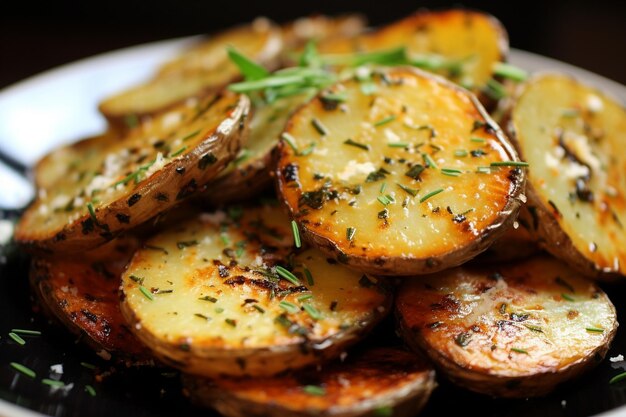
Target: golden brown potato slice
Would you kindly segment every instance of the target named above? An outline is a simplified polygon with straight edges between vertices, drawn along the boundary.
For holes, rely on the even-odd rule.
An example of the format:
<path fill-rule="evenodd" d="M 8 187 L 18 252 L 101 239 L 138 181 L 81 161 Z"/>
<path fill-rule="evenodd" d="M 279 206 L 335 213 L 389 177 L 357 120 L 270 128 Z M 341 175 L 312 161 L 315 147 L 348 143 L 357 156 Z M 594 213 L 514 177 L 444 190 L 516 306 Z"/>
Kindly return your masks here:
<path fill-rule="evenodd" d="M 338 265 L 315 249 L 295 251 L 291 225 L 287 217 L 275 207 L 265 206 L 258 208 L 230 208 L 225 212 L 205 213 L 173 227 L 149 240 L 145 248 L 137 252 L 123 276 L 123 297 L 122 311 L 140 339 L 163 361 L 186 372 L 210 377 L 271 375 L 287 370 L 299 368 L 337 356 L 348 346 L 356 342 L 388 312 L 391 300 L 390 295 L 376 279 Z"/>
<path fill-rule="evenodd" d="M 249 134 L 245 144 L 235 159 L 218 176 L 211 184 L 201 198 L 215 205 L 222 205 L 240 201 L 248 200 L 269 187 L 271 183 L 270 168 L 272 161 L 272 152 L 276 147 L 285 124 L 292 112 L 303 103 L 312 97 L 308 93 L 275 100 L 277 101 L 270 103 L 259 103 L 254 106 L 249 123 Z"/>
<path fill-rule="evenodd" d="M 130 121 L 133 126 L 135 121 L 167 110 L 190 97 L 206 95 L 207 91 L 215 91 L 240 77 L 240 73 L 236 65 L 228 58 L 227 47 L 233 47 L 249 58 L 271 69 L 277 66 L 282 47 L 282 40 L 280 29 L 266 19 L 257 19 L 253 23 L 235 27 L 210 37 L 184 51 L 177 57 L 165 63 L 159 68 L 155 77 L 145 83 L 110 97 L 100 103 L 99 109 L 114 127 L 122 127 Z"/>
<path fill-rule="evenodd" d="M 531 165 L 528 186 L 529 205 L 537 220 L 537 236 L 545 249 L 589 276 L 605 279 L 626 275 L 626 234 L 623 227 L 626 222 L 626 158 L 622 150 L 626 141 L 626 109 L 608 96 L 565 75 L 543 74 L 533 78 L 521 87 L 508 119 L 508 126 L 511 136 L 522 155 Z"/>
<path fill-rule="evenodd" d="M 365 80 L 350 79 L 327 90 L 293 114 L 287 126 L 279 148 L 276 174 L 281 195 L 308 240 L 352 267 L 372 273 L 391 275 L 412 275 L 432 272 L 460 264 L 486 249 L 515 219 L 525 175 L 516 153 L 497 125 L 493 123 L 483 108 L 470 93 L 440 78 L 412 68 L 378 70 Z M 338 95 L 343 103 L 335 101 Z"/>
<path fill-rule="evenodd" d="M 112 356 L 134 363 L 141 362 L 151 362 L 145 348 L 129 329 L 120 311 L 119 298 L 119 287 L 121 274 L 134 252 L 139 246 L 139 242 L 131 237 L 123 237 L 93 251 L 81 253 L 80 259 L 73 257 L 36 257 L 31 261 L 30 281 L 34 294 L 45 311 L 58 320 L 73 333 L 78 335 L 102 357 L 108 359 Z"/>
<path fill-rule="evenodd" d="M 101 148 L 97 144 L 95 153 L 91 154 L 91 147 L 79 145 L 80 150 L 68 167 L 67 173 L 55 183 L 40 190 L 38 198 L 27 210 L 16 227 L 15 239 L 18 243 L 39 249 L 63 251 L 83 250 L 95 247 L 111 239 L 120 233 L 143 222 L 201 190 L 236 154 L 245 135 L 246 117 L 249 110 L 249 100 L 245 96 L 224 93 L 193 103 L 186 103 L 154 119 L 149 126 L 136 128 L 126 137 Z"/>
<path fill-rule="evenodd" d="M 194 403 L 214 408 L 226 417 L 265 416 L 304 417 L 308 416 L 363 417 L 391 416 L 398 417 L 415 416 L 425 404 L 436 385 L 434 371 L 431 366 L 414 354 L 395 348 L 370 348 L 356 353 L 350 353 L 345 361 L 331 363 L 319 370 L 309 370 L 277 377 L 240 379 L 221 379 L 213 381 L 196 377 L 184 376 L 186 391 Z"/>
<path fill-rule="evenodd" d="M 322 54 L 343 54 L 355 52 L 369 52 L 393 49 L 399 47 L 405 47 L 415 65 L 443 76 L 470 89 L 476 93 L 481 93 L 492 76 L 495 64 L 505 60 L 508 53 L 508 35 L 499 21 L 492 16 L 480 12 L 456 9 L 444 11 L 419 11 L 405 18 L 373 31 L 360 35 L 320 42 L 318 49 Z"/>
<path fill-rule="evenodd" d="M 419 279 L 406 280 L 398 290 L 396 312 L 403 337 L 411 347 L 425 351 L 444 374 L 454 382 L 473 391 L 503 397 L 529 397 L 547 394 L 558 384 L 579 375 L 599 362 L 605 355 L 617 329 L 616 311 L 610 300 L 600 288 L 557 260 L 546 257 L 535 257 L 525 261 L 484 268 L 464 266 Z"/>

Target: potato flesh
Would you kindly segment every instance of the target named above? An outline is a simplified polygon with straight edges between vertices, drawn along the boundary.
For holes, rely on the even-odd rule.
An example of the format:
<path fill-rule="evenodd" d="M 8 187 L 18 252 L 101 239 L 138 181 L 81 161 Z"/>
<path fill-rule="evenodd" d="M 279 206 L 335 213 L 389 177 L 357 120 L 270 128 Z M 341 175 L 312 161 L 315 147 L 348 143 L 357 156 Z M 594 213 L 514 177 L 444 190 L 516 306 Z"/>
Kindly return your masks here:
<path fill-rule="evenodd" d="M 543 209 L 548 212 L 571 241 L 576 251 L 564 256 L 573 260 L 581 255 L 592 263 L 598 271 L 626 275 L 626 236 L 623 229 L 626 219 L 626 160 L 621 149 L 626 141 L 626 111 L 617 102 L 590 88 L 562 75 L 546 75 L 530 82 L 522 91 L 511 116 L 511 125 L 521 152 L 531 165 L 529 182 Z M 559 235 L 546 236 L 546 248 L 551 251 Z M 581 181 L 581 186 L 577 187 L 577 180 Z"/>
<path fill-rule="evenodd" d="M 539 374 L 554 374 L 593 359 L 593 353 L 600 352 L 603 356 L 614 335 L 617 325 L 615 309 L 606 295 L 595 285 L 556 260 L 545 257 L 536 257 L 526 261 L 490 268 L 460 267 L 418 280 L 406 281 L 399 290 L 396 308 L 403 327 L 416 335 L 417 345 L 426 350 L 436 362 L 449 361 L 467 371 L 495 378 L 507 377 L 516 378 L 529 377 Z"/>
<path fill-rule="evenodd" d="M 431 70 L 478 92 L 492 76 L 494 64 L 505 59 L 508 49 L 508 40 L 505 30 L 495 18 L 478 12 L 452 10 L 440 12 L 420 12 L 374 31 L 341 40 L 329 40 L 319 44 L 320 52 L 326 54 L 388 50 L 398 47 L 405 47 L 411 57 L 435 57 L 461 63 L 460 71 L 451 71 L 447 68 Z"/>
<path fill-rule="evenodd" d="M 359 284 L 362 274 L 329 263 L 321 253 L 313 249 L 307 249 L 295 255 L 295 263 L 306 265 L 314 278 L 314 285 L 309 285 L 303 274 L 303 265 L 293 270 L 300 276 L 300 285 L 291 284 L 284 280 L 274 284 L 260 273 L 252 272 L 279 261 L 283 264 L 293 245 L 290 222 L 273 206 L 259 209 L 244 209 L 243 230 L 230 223 L 224 213 L 206 214 L 149 241 L 148 246 L 162 248 L 157 250 L 145 249 L 136 254 L 123 277 L 124 304 L 138 323 L 139 335 L 145 332 L 176 349 L 181 345 L 188 345 L 193 350 L 232 350 L 234 355 L 238 349 L 278 347 L 298 344 L 306 340 L 302 334 L 288 332 L 285 325 L 277 322 L 277 317 L 283 315 L 305 331 L 307 340 L 320 342 L 364 321 L 370 320 L 372 314 L 384 314 L 387 297 L 374 287 L 370 288 Z M 148 299 L 139 289 L 139 284 L 131 276 L 140 277 L 145 288 L 174 291 L 160 294 L 154 290 L 153 300 Z M 244 231 L 259 235 L 267 247 L 275 247 L 274 253 L 261 254 L 261 243 L 246 238 Z M 301 309 L 305 305 L 310 305 L 322 315 L 318 320 Z M 218 263 L 229 265 L 232 259 L 225 254 L 225 250 L 235 256 L 238 266 L 218 267 Z M 280 306 L 282 300 L 297 306 L 297 311 L 286 310 Z M 198 242 L 185 248 L 179 242 Z M 219 268 L 227 270 L 228 276 L 220 276 Z M 280 293 L 290 288 L 296 292 L 286 295 Z M 216 298 L 215 302 L 203 300 L 204 297 Z"/>
<path fill-rule="evenodd" d="M 38 198 L 22 218 L 16 230 L 16 240 L 21 241 L 43 239 L 52 236 L 75 223 L 86 221 L 92 217 L 87 205 L 92 204 L 95 215 L 117 201 L 128 199 L 128 209 L 132 211 L 134 191 L 159 177 L 161 172 L 172 164 L 183 166 L 181 175 L 193 168 L 185 166 L 187 155 L 204 143 L 216 143 L 215 133 L 229 136 L 218 140 L 230 140 L 233 132 L 239 133 L 239 127 L 232 118 L 240 119 L 247 110 L 249 102 L 240 96 L 227 94 L 222 96 L 213 95 L 200 101 L 191 100 L 154 119 L 145 121 L 121 140 L 111 141 L 104 146 L 98 140 L 91 146 L 83 147 L 67 167 L 67 172 L 58 181 L 39 191 Z M 173 204 L 181 190 L 162 190 L 165 197 L 153 200 L 162 205 Z M 124 218 L 115 220 L 115 226 L 122 227 L 134 220 L 128 212 Z M 213 161 L 209 154 L 204 168 L 214 164 L 224 164 L 226 161 Z M 233 147 L 224 143 L 222 153 Z M 157 208 L 152 215 L 159 214 Z"/>
<path fill-rule="evenodd" d="M 477 240 L 497 222 L 515 190 L 517 170 L 513 167 L 496 168 L 487 173 L 476 172 L 479 167 L 489 167 L 491 163 L 517 159 L 495 133 L 483 127 L 474 130 L 474 122 L 486 122 L 481 112 L 466 93 L 406 69 L 397 69 L 386 74 L 391 84 L 399 83 L 403 85 L 387 85 L 375 76 L 377 91 L 371 95 L 364 95 L 358 81 L 347 81 L 332 90 L 346 96 L 346 101 L 335 110 L 327 111 L 318 97 L 294 114 L 286 130 L 294 139 L 296 148 L 301 151 L 315 143 L 315 147 L 309 156 L 299 156 L 283 142 L 278 169 L 283 173 L 290 163 L 297 167 L 299 188 L 280 175 L 282 192 L 291 210 L 306 229 L 323 236 L 338 246 L 347 255 L 381 257 L 430 258 L 452 252 Z M 327 201 L 322 207 L 314 208 L 302 200 L 303 193 L 319 191 L 327 178 L 339 194 L 339 199 Z M 407 176 L 411 164 L 427 165 L 422 154 L 429 154 L 440 169 L 427 168 L 421 173 L 419 181 Z M 383 179 L 367 183 L 368 176 L 382 167 L 389 172 Z M 329 132 L 322 136 L 312 125 L 312 120 L 318 120 Z M 369 147 L 369 151 L 344 143 L 348 139 Z M 378 198 L 390 195 L 396 201 L 384 206 Z M 460 170 L 459 176 L 444 175 L 442 168 Z M 357 231 L 350 242 L 347 232 L 349 227 Z M 399 184 L 416 191 L 415 197 L 401 188 Z M 428 194 L 438 190 L 444 191 L 421 202 Z M 396 119 L 376 127 L 378 122 L 390 117 Z M 389 146 L 395 144 L 408 144 L 410 149 Z M 356 186 L 361 186 L 360 194 L 349 192 Z M 460 149 L 466 153 L 462 158 L 454 155 Z M 381 218 L 383 209 L 388 210 L 387 219 Z M 437 134 L 431 138 L 431 127 Z"/>

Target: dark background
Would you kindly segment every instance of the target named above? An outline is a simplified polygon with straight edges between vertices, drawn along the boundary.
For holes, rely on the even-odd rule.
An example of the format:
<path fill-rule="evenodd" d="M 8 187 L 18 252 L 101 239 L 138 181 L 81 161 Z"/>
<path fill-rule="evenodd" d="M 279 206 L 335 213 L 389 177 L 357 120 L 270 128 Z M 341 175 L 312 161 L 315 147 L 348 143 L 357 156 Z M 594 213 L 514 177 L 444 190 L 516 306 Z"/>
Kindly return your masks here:
<path fill-rule="evenodd" d="M 278 22 L 284 22 L 299 16 L 315 12 L 333 14 L 344 12 L 360 12 L 366 15 L 373 25 L 389 22 L 421 7 L 444 8 L 460 5 L 489 12 L 501 20 L 508 31 L 512 46 L 558 59 L 587 69 L 626 84 L 626 2 L 601 0 L 539 1 L 510 0 L 449 2 L 439 1 L 357 0 L 320 0 L 264 1 L 246 2 L 234 0 L 150 0 L 106 0 L 98 2 L 62 0 L 50 1 L 34 1 L 15 0 L 4 1 L 0 8 L 0 88 L 52 67 L 103 52 L 123 47 L 157 40 L 209 32 L 264 15 Z"/>

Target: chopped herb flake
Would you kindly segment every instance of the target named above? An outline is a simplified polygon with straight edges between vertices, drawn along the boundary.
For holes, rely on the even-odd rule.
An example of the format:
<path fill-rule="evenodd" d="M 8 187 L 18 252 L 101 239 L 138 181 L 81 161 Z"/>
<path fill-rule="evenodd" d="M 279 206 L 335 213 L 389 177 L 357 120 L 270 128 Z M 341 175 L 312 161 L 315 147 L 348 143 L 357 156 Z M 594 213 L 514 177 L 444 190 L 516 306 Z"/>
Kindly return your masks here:
<path fill-rule="evenodd" d="M 403 190 L 412 196 L 415 197 L 419 191 L 418 189 L 414 189 L 399 183 L 396 184 Z"/>
<path fill-rule="evenodd" d="M 10 366 L 16 370 L 29 377 L 34 378 L 36 377 L 36 373 L 34 371 L 27 367 L 21 364 L 14 362 L 10 362 Z"/>
<path fill-rule="evenodd" d="M 587 326 L 586 331 L 594 333 L 604 333 L 605 330 L 601 328 L 593 327 L 588 327 Z"/>
<path fill-rule="evenodd" d="M 41 331 L 24 329 L 12 329 L 11 332 L 13 332 L 17 334 L 20 334 L 30 336 L 39 336 L 43 333 Z"/>
<path fill-rule="evenodd" d="M 574 302 L 575 300 L 574 298 L 567 294 L 563 293 L 561 295 L 563 299 L 568 300 L 566 301 Z"/>
<path fill-rule="evenodd" d="M 511 351 L 516 352 L 521 354 L 525 354 L 527 355 L 529 354 L 526 350 L 519 348 L 513 347 L 512 346 Z"/>
<path fill-rule="evenodd" d="M 530 166 L 528 162 L 518 161 L 495 161 L 497 162 L 492 162 L 491 161 L 490 166 L 494 167 L 503 166 L 525 167 L 526 167 Z"/>
<path fill-rule="evenodd" d="M 281 266 L 276 266 L 275 268 L 278 275 L 295 285 L 300 285 L 300 282 L 296 276 L 292 273 L 283 267 Z"/>
<path fill-rule="evenodd" d="M 279 302 L 279 307 L 285 310 L 289 313 L 294 314 L 299 312 L 300 308 L 296 305 L 290 302 L 284 300 Z"/>
<path fill-rule="evenodd" d="M 514 81 L 520 82 L 526 80 L 529 74 L 524 70 L 520 68 L 510 64 L 501 62 L 497 62 L 494 66 L 493 71 L 494 75 L 510 79 Z"/>
<path fill-rule="evenodd" d="M 22 346 L 26 344 L 26 341 L 21 337 L 15 333 L 13 332 L 11 332 L 8 334 L 11 339 L 20 345 L 22 345 Z"/>
<path fill-rule="evenodd" d="M 90 385 L 86 385 L 85 388 L 85 392 L 87 392 L 90 396 L 94 397 L 96 396 L 96 392 L 94 388 Z"/>
<path fill-rule="evenodd" d="M 352 146 L 368 151 L 370 150 L 370 146 L 368 145 L 357 142 L 349 138 L 343 142 L 344 144 Z"/>
<path fill-rule="evenodd" d="M 43 378 L 41 381 L 42 384 L 52 386 L 50 387 L 57 388 L 61 388 L 65 386 L 65 383 L 61 381 L 57 380 L 50 379 L 46 378 Z"/>
<path fill-rule="evenodd" d="M 395 120 L 398 117 L 395 115 L 391 115 L 384 118 L 373 123 L 373 125 L 374 127 L 378 127 L 389 123 Z"/>
<path fill-rule="evenodd" d="M 352 241 L 353 240 L 356 233 L 356 228 L 350 227 L 348 227 L 346 231 L 346 237 L 348 241 Z"/>
<path fill-rule="evenodd" d="M 142 285 L 141 286 L 140 284 L 139 289 L 144 296 L 151 301 L 155 300 L 154 299 L 154 297 L 152 293 L 146 288 Z"/>
<path fill-rule="evenodd" d="M 295 247 L 297 248 L 301 248 L 301 240 L 298 226 L 296 222 L 297 221 L 292 220 L 291 223 L 294 240 Z"/>
<path fill-rule="evenodd" d="M 311 385 L 307 385 L 302 388 L 304 392 L 310 395 L 319 396 L 323 396 L 326 394 L 326 390 L 324 388 L 320 386 Z"/>
<path fill-rule="evenodd" d="M 422 203 L 426 201 L 432 197 L 444 191 L 444 189 L 440 188 L 429 193 L 420 198 L 420 203 Z"/>
<path fill-rule="evenodd" d="M 322 319 L 322 315 L 316 308 L 309 304 L 304 304 L 303 307 L 304 311 L 308 313 L 310 317 L 314 319 L 314 320 L 318 320 Z"/>
<path fill-rule="evenodd" d="M 198 300 L 207 301 L 213 303 L 215 303 L 219 300 L 216 298 L 208 295 L 203 297 L 198 298 Z"/>
<path fill-rule="evenodd" d="M 313 118 L 311 121 L 311 122 L 313 126 L 318 132 L 320 135 L 324 136 L 328 135 L 328 130 L 317 118 Z"/>

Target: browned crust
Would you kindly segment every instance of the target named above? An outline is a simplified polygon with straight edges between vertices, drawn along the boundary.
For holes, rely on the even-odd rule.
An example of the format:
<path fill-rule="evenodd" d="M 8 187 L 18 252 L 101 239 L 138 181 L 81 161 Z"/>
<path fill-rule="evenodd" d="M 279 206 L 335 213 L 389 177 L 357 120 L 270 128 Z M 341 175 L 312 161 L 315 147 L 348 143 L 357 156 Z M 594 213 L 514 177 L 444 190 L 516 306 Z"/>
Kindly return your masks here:
<path fill-rule="evenodd" d="M 338 261 L 356 269 L 373 274 L 398 276 L 434 273 L 463 263 L 475 257 L 484 251 L 510 227 L 516 219 L 518 211 L 522 203 L 520 197 L 525 187 L 526 177 L 524 171 L 520 169 L 520 173 L 511 183 L 511 187 L 506 204 L 497 219 L 472 243 L 454 251 L 443 254 L 437 258 L 390 257 L 380 256 L 373 259 L 364 254 L 359 256 L 343 252 L 340 247 L 328 238 L 317 233 L 305 224 L 301 224 L 301 233 L 303 238 Z M 488 113 L 473 94 L 459 86 L 443 78 L 412 67 L 399 67 L 403 71 L 412 72 L 421 77 L 433 79 L 449 88 L 459 91 L 468 96 L 485 121 L 496 134 L 511 161 L 520 161 L 517 152 L 500 127 L 493 121 Z M 285 181 L 281 181 L 283 173 L 277 162 L 286 155 L 287 146 L 282 139 L 275 150 L 274 174 L 277 179 L 276 184 L 278 196 L 283 196 L 286 189 Z M 283 197 L 283 203 L 287 208 L 292 218 L 296 218 L 297 208 L 292 206 Z M 288 130 L 297 115 L 298 109 L 288 121 L 285 130 Z"/>

